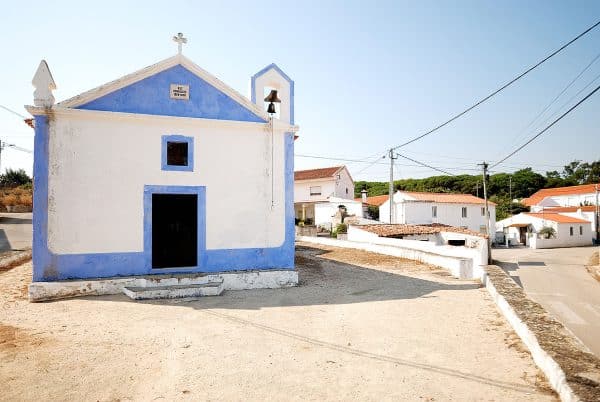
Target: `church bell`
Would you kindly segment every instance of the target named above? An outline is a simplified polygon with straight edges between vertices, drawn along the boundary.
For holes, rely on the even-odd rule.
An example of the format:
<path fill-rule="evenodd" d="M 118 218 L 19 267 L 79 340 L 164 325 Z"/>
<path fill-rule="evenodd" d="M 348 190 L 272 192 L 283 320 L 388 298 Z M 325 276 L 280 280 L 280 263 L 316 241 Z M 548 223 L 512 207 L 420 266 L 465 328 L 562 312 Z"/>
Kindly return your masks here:
<path fill-rule="evenodd" d="M 281 103 L 281 101 L 278 97 L 277 90 L 271 90 L 271 91 L 268 96 L 264 99 L 265 102 L 276 103 Z"/>

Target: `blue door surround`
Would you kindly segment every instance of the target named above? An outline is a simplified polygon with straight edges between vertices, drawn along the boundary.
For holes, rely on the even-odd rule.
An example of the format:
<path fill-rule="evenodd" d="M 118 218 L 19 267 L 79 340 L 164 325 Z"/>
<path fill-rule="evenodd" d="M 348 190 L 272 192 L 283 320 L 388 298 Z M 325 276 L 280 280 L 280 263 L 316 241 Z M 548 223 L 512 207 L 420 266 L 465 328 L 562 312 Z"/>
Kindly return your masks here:
<path fill-rule="evenodd" d="M 48 202 L 49 132 L 49 118 L 44 115 L 36 115 L 35 121 L 34 176 L 33 245 L 33 281 L 53 281 L 60 280 L 155 274 L 157 270 L 152 270 L 147 251 L 152 249 L 146 243 L 146 207 L 144 221 L 139 230 L 144 231 L 144 240 L 143 251 L 134 252 L 62 254 L 52 253 L 48 247 Z M 174 269 L 168 272 L 216 272 L 265 269 L 294 269 L 294 220 L 293 197 L 293 165 L 294 133 L 285 133 L 284 151 L 285 159 L 285 240 L 280 246 L 260 248 L 206 249 L 205 207 L 206 187 L 166 186 L 147 186 L 158 191 L 188 191 L 199 195 L 198 223 L 199 253 L 198 266 L 190 269 Z M 146 193 L 140 195 L 140 203 L 145 204 Z M 91 206 L 90 213 L 94 213 Z"/>
<path fill-rule="evenodd" d="M 173 271 L 182 272 L 195 272 L 206 266 L 206 188 L 203 186 L 173 186 L 151 185 L 144 185 L 144 247 L 145 267 L 148 272 L 153 273 L 165 273 Z M 153 269 L 152 266 L 152 194 L 192 194 L 197 195 L 197 266 Z"/>

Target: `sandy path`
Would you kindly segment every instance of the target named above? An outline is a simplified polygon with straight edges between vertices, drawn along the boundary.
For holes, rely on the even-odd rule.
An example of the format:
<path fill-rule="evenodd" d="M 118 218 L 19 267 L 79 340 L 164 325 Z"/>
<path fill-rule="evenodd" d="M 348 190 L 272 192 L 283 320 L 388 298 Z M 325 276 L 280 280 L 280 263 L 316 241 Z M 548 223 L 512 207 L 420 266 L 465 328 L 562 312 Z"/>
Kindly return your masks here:
<path fill-rule="evenodd" d="M 24 299 L 24 287 L 30 279 L 30 264 L 0 273 L 0 400 L 324 400 L 555 400 L 554 396 L 546 392 L 534 363 L 497 312 L 486 292 L 473 282 L 455 280 L 429 267 L 386 256 L 324 247 L 330 252 L 304 248 L 297 253 L 301 286 L 293 289 L 228 292 L 220 297 L 193 300 L 133 302 L 123 296 L 81 298 L 33 305 Z"/>

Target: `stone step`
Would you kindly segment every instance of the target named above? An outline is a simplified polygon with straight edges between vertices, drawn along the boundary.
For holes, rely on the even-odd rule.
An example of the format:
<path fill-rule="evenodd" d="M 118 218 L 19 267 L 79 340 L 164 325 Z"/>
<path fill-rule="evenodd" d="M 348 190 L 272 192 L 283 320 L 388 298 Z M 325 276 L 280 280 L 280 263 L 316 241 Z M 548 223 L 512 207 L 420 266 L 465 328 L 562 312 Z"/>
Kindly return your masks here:
<path fill-rule="evenodd" d="M 223 290 L 223 281 L 218 282 L 211 282 L 204 284 L 171 285 L 161 286 L 137 287 L 123 287 L 123 293 L 134 300 L 163 299 L 190 297 L 217 296 L 222 294 Z"/>

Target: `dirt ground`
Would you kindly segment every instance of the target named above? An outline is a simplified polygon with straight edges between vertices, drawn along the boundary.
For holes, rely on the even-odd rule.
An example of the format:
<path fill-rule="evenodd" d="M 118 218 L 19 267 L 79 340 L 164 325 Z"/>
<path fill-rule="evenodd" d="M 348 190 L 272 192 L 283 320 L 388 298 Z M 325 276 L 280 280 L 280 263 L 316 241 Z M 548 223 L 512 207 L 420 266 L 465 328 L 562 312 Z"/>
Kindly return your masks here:
<path fill-rule="evenodd" d="M 600 281 L 600 252 L 596 251 L 592 255 L 589 260 L 587 266 L 586 264 L 586 268 L 591 275 L 598 281 Z"/>
<path fill-rule="evenodd" d="M 183 300 L 134 302 L 121 295 L 83 298 L 33 304 L 26 301 L 26 287 L 30 279 L 30 263 L 0 273 L 0 401 L 53 400 L 149 401 L 154 400 L 410 400 L 418 401 L 465 400 L 505 401 L 524 400 L 556 400 L 517 337 L 498 313 L 486 291 L 475 282 L 454 280 L 443 271 L 411 261 L 354 250 L 298 245 L 297 264 L 301 282 L 298 288 L 226 292 L 222 296 Z"/>

